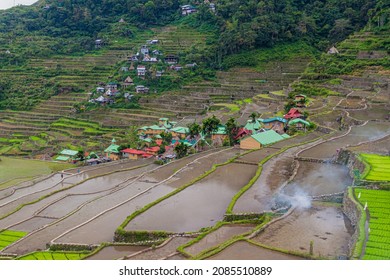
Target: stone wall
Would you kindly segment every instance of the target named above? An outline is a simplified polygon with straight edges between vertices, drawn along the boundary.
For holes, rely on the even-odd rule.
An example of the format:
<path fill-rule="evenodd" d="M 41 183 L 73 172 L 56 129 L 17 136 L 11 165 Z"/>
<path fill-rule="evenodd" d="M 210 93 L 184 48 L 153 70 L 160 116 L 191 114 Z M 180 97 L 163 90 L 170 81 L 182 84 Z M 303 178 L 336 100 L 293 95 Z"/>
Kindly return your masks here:
<path fill-rule="evenodd" d="M 354 229 L 354 232 L 350 240 L 348 245 L 348 249 L 349 253 L 348 256 L 351 257 L 357 241 L 359 237 L 360 228 L 359 227 L 359 223 L 361 216 L 361 212 L 352 198 L 348 195 L 348 191 L 346 191 L 344 196 L 343 205 L 343 211 L 345 215 L 349 218 Z"/>

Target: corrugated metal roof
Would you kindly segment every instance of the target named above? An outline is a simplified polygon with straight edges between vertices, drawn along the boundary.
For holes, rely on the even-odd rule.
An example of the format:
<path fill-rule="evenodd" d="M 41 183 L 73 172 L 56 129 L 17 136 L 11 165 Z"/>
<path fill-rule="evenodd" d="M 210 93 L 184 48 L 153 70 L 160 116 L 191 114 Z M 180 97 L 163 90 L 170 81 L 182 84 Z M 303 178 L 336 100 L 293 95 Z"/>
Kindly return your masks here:
<path fill-rule="evenodd" d="M 268 131 L 260 133 L 250 136 L 262 145 L 267 145 L 278 142 L 285 139 L 286 138 L 284 138 L 276 132 L 272 130 L 268 130 Z"/>
<path fill-rule="evenodd" d="M 304 120 L 298 118 L 296 119 L 292 120 L 287 124 L 292 125 L 294 125 L 298 123 L 300 123 L 304 124 L 308 126 L 310 125 L 310 123 Z"/>
<path fill-rule="evenodd" d="M 78 151 L 77 151 L 66 149 L 63 150 L 59 153 L 62 155 L 70 156 L 74 156 L 78 154 Z"/>
<path fill-rule="evenodd" d="M 111 145 L 106 149 L 105 150 L 104 152 L 109 153 L 117 153 L 121 152 L 119 151 L 119 147 L 121 146 L 113 144 Z"/>

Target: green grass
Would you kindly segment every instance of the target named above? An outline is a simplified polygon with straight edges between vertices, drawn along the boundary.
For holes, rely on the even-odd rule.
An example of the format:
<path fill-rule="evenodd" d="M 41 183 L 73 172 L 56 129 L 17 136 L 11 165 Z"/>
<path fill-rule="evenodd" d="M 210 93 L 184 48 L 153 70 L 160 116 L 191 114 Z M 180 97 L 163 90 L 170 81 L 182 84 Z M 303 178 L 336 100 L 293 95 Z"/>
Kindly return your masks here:
<path fill-rule="evenodd" d="M 83 252 L 54 252 L 46 251 L 44 252 L 34 252 L 17 258 L 17 260 L 79 260 L 86 256 L 89 253 Z"/>
<path fill-rule="evenodd" d="M 1 250 L 20 239 L 26 235 L 27 234 L 26 232 L 7 230 L 2 230 L 4 231 L 0 231 L 0 250 Z"/>
<path fill-rule="evenodd" d="M 50 174 L 50 173 L 66 169 L 73 165 L 59 163 L 39 161 L 35 160 L 18 159 L 5 157 L 1 157 L 0 166 L 0 189 L 5 188 L 10 186 L 21 182 L 26 181 L 34 177 Z"/>
<path fill-rule="evenodd" d="M 365 176 L 364 178 L 365 180 L 376 181 L 390 181 L 390 156 L 384 156 L 372 154 L 361 154 L 361 156 L 365 162 L 369 165 L 369 171 L 365 172 Z"/>
<path fill-rule="evenodd" d="M 390 259 L 390 191 L 380 190 L 372 190 L 357 188 L 355 191 L 355 195 L 361 204 L 367 206 L 370 215 L 369 226 L 370 230 L 363 259 Z"/>

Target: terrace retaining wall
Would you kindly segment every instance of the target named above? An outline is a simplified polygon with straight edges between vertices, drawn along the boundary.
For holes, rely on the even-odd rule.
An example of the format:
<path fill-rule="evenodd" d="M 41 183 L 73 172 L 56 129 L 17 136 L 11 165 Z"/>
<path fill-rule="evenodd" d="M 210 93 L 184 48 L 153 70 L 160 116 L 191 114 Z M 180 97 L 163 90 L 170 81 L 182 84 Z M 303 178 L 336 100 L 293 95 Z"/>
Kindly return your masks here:
<path fill-rule="evenodd" d="M 354 232 L 349 242 L 348 247 L 348 256 L 350 257 L 352 256 L 355 245 L 359 237 L 360 228 L 359 223 L 361 216 L 362 215 L 355 202 L 348 194 L 348 191 L 346 191 L 344 196 L 343 205 L 343 211 L 345 215 L 349 218 L 354 229 Z"/>

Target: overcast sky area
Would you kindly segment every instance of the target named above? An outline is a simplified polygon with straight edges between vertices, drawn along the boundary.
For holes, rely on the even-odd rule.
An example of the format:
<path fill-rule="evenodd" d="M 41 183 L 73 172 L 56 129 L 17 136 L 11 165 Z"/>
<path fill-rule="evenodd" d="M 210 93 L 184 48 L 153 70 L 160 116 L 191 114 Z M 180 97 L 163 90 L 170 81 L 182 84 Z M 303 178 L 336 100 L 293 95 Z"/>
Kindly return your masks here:
<path fill-rule="evenodd" d="M 20 4 L 25 5 L 29 5 L 34 3 L 38 1 L 36 0 L 0 0 L 0 10 L 2 10 L 10 8 L 14 6 L 14 4 L 16 5 Z"/>

